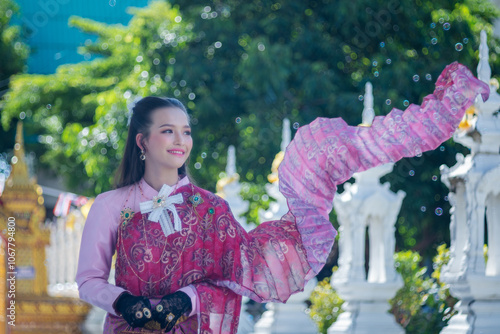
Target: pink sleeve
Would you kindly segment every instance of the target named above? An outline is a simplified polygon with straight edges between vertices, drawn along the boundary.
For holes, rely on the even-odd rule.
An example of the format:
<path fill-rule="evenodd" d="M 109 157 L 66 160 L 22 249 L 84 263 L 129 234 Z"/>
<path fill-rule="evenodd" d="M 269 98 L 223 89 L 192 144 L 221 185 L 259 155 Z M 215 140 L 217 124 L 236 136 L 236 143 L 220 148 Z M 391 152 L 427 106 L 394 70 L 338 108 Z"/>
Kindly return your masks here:
<path fill-rule="evenodd" d="M 117 315 L 112 305 L 121 293 L 127 291 L 108 282 L 113 255 L 115 251 L 117 236 L 117 225 L 116 218 L 111 215 L 108 208 L 109 203 L 105 202 L 102 195 L 98 195 L 90 210 L 84 227 L 80 251 L 76 280 L 78 286 L 80 298 L 91 304 L 99 307 L 112 314 Z"/>
<path fill-rule="evenodd" d="M 437 81 L 434 93 L 425 97 L 421 106 L 412 104 L 404 112 L 395 108 L 386 116 L 376 116 L 371 127 L 362 127 L 350 126 L 340 118 L 319 118 L 298 130 L 293 140 L 287 148 L 283 161 L 279 167 L 280 190 L 286 198 L 291 212 L 296 219 L 311 267 L 316 273 L 321 269 L 334 242 L 325 236 L 334 237 L 333 228 L 328 220 L 328 214 L 332 208 L 334 195 L 338 185 L 346 181 L 354 174 L 385 163 L 394 162 L 404 157 L 411 157 L 435 148 L 452 136 L 467 108 L 473 104 L 478 94 L 482 94 L 484 101 L 489 93 L 488 85 L 474 77 L 466 67 L 458 63 L 453 63 L 445 68 Z"/>
<path fill-rule="evenodd" d="M 191 313 L 187 316 L 189 317 L 194 316 L 192 315 L 198 314 L 199 310 L 198 300 L 198 296 L 196 290 L 192 285 L 189 285 L 179 289 L 178 291 L 181 291 L 185 293 L 190 297 L 191 301 L 192 308 Z"/>

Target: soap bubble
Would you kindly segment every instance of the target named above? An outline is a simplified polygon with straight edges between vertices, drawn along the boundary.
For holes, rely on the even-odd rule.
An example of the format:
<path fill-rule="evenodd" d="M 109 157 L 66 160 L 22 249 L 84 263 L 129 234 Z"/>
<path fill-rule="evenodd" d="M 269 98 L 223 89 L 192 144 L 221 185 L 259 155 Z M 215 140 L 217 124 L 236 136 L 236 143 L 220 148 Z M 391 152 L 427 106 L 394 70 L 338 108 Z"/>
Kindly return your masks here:
<path fill-rule="evenodd" d="M 387 59 L 386 60 L 386 64 L 391 64 L 392 60 L 389 58 Z"/>
<path fill-rule="evenodd" d="M 47 104 L 46 107 L 47 109 L 51 109 L 52 107 L 52 105 L 51 104 Z"/>
<path fill-rule="evenodd" d="M 432 181 L 437 181 L 438 177 L 435 175 L 432 176 Z"/>
<path fill-rule="evenodd" d="M 438 216 L 441 216 L 443 213 L 443 209 L 439 207 L 438 206 L 435 210 L 435 214 Z"/>
<path fill-rule="evenodd" d="M 450 23 L 447 22 L 443 24 L 443 28 L 446 32 L 447 31 L 449 30 L 451 26 Z"/>
<path fill-rule="evenodd" d="M 391 100 L 389 99 L 388 99 L 384 102 L 386 102 L 386 105 L 390 105 L 391 104 Z"/>
<path fill-rule="evenodd" d="M 421 206 L 420 210 L 423 212 L 426 212 L 426 207 L 425 206 Z"/>
<path fill-rule="evenodd" d="M 425 79 L 429 81 L 433 79 L 432 78 L 431 74 L 427 73 L 429 74 L 426 74 L 425 78 L 427 78 Z"/>
<path fill-rule="evenodd" d="M 444 146 L 440 146 L 439 150 L 440 148 L 440 151 L 444 151 L 445 149 L 445 147 Z"/>
<path fill-rule="evenodd" d="M 463 41 L 464 44 L 467 44 L 469 40 L 467 39 L 469 38 L 464 38 Z"/>
<path fill-rule="evenodd" d="M 430 24 L 430 26 L 433 30 L 436 26 L 436 25 L 434 22 Z"/>
<path fill-rule="evenodd" d="M 410 170 L 409 173 L 410 176 L 414 176 L 415 175 L 415 171 L 414 170 Z"/>
<path fill-rule="evenodd" d="M 433 38 L 432 37 L 431 42 L 433 45 L 437 44 L 438 41 L 437 38 Z"/>
<path fill-rule="evenodd" d="M 113 7 L 116 5 L 116 0 L 109 0 L 109 5 Z"/>
<path fill-rule="evenodd" d="M 463 50 L 463 44 L 461 43 L 456 43 L 455 46 L 455 50 L 460 52 L 461 51 Z"/>
<path fill-rule="evenodd" d="M 413 81 L 416 82 L 418 82 L 420 78 L 419 75 L 415 74 L 413 77 Z"/>
<path fill-rule="evenodd" d="M 298 129 L 300 126 L 298 122 L 296 122 L 293 124 L 293 128 L 295 129 Z"/>
<path fill-rule="evenodd" d="M 201 155 L 202 158 L 205 159 L 207 155 L 206 152 L 202 152 Z"/>
<path fill-rule="evenodd" d="M 238 116 L 235 120 L 236 123 L 240 123 L 241 122 L 241 118 L 239 117 Z"/>
<path fill-rule="evenodd" d="M 358 98 L 359 101 L 363 101 L 364 100 L 364 96 L 363 95 L 359 95 Z"/>
<path fill-rule="evenodd" d="M 441 18 L 437 21 L 441 24 L 443 24 L 444 20 L 444 18 Z"/>
<path fill-rule="evenodd" d="M 385 47 L 385 43 L 384 42 L 380 42 L 380 47 L 383 47 L 381 48 Z"/>
<path fill-rule="evenodd" d="M 378 77 L 379 76 L 379 72 L 377 71 L 375 71 L 374 74 L 375 77 Z"/>
<path fill-rule="evenodd" d="M 406 108 L 409 104 L 409 101 L 408 100 L 404 100 L 403 103 Z"/>
<path fill-rule="evenodd" d="M 378 62 L 377 61 L 373 61 L 372 64 L 375 68 L 378 64 Z"/>

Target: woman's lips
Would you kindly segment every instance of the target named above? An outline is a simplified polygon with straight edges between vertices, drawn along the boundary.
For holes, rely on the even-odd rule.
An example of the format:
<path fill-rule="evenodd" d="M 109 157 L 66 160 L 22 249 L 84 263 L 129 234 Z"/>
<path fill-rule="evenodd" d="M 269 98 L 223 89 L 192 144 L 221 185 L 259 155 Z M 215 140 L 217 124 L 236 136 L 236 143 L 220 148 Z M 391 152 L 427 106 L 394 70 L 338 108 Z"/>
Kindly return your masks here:
<path fill-rule="evenodd" d="M 184 157 L 185 152 L 182 150 L 168 150 L 167 152 L 174 155 L 182 157 L 183 155 Z"/>

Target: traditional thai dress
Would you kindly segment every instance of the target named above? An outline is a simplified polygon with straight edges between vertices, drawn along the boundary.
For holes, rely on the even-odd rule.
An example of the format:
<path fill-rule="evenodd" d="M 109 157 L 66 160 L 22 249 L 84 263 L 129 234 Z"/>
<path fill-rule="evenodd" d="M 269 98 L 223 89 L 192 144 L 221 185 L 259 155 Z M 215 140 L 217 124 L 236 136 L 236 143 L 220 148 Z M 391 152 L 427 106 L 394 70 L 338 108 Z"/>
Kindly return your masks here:
<path fill-rule="evenodd" d="M 351 127 L 339 118 L 333 119 L 319 118 L 310 124 L 299 129 L 288 148 L 279 169 L 280 190 L 287 199 L 289 212 L 279 220 L 263 223 L 248 233 L 238 224 L 225 201 L 217 196 L 190 183 L 187 178 L 181 179 L 169 195 L 180 199 L 174 206 L 180 220 L 178 230 L 166 234 L 161 224 L 149 220 L 149 213 L 141 213 L 139 203 L 158 199 L 158 192 L 142 180 L 136 184 L 101 194 L 96 199 L 89 214 L 84 231 L 77 278 L 81 298 L 108 311 L 105 323 L 105 333 L 160 333 L 161 331 L 131 328 L 114 310 L 113 303 L 120 294 L 126 291 L 151 298 L 153 307 L 162 296 L 187 287 L 196 291 L 193 307 L 197 312 L 173 328 L 172 333 L 236 333 L 242 296 L 247 296 L 256 301 L 286 302 L 290 295 L 303 289 L 305 284 L 323 268 L 337 233 L 328 219 L 337 185 L 349 179 L 353 174 L 381 164 L 396 161 L 403 157 L 411 157 L 435 148 L 452 135 L 465 112 L 479 93 L 485 99 L 489 92 L 488 86 L 472 76 L 469 70 L 455 62 L 446 68 L 438 79 L 435 92 L 424 99 L 422 106 L 410 105 L 405 112 L 395 109 L 385 117 L 375 117 L 371 127 Z M 112 255 L 116 251 L 116 285 L 107 283 Z M 171 222 L 175 220 L 174 212 L 166 210 Z"/>

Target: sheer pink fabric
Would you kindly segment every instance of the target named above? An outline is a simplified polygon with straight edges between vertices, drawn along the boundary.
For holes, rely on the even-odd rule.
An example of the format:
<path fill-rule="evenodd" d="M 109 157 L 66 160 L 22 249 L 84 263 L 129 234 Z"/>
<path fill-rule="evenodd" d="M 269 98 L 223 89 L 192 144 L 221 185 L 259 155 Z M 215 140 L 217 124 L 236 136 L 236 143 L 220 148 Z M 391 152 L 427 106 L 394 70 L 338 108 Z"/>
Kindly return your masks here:
<path fill-rule="evenodd" d="M 404 157 L 413 157 L 425 151 L 434 149 L 453 134 L 468 107 L 472 105 L 477 95 L 482 94 L 483 101 L 487 99 L 490 90 L 486 84 L 474 77 L 466 67 L 456 62 L 447 66 L 437 80 L 434 94 L 425 97 L 421 106 L 412 104 L 404 112 L 395 108 L 386 116 L 376 116 L 371 127 L 357 127 L 349 126 L 340 118 L 318 118 L 310 124 L 299 129 L 287 150 L 283 161 L 279 167 L 280 190 L 287 199 L 290 211 L 297 220 L 297 225 L 301 235 L 309 263 L 314 273 L 305 277 L 308 279 L 322 268 L 333 244 L 335 232 L 328 220 L 328 214 L 331 210 L 337 185 L 346 181 L 356 172 L 360 172 L 384 163 L 394 162 Z"/>

